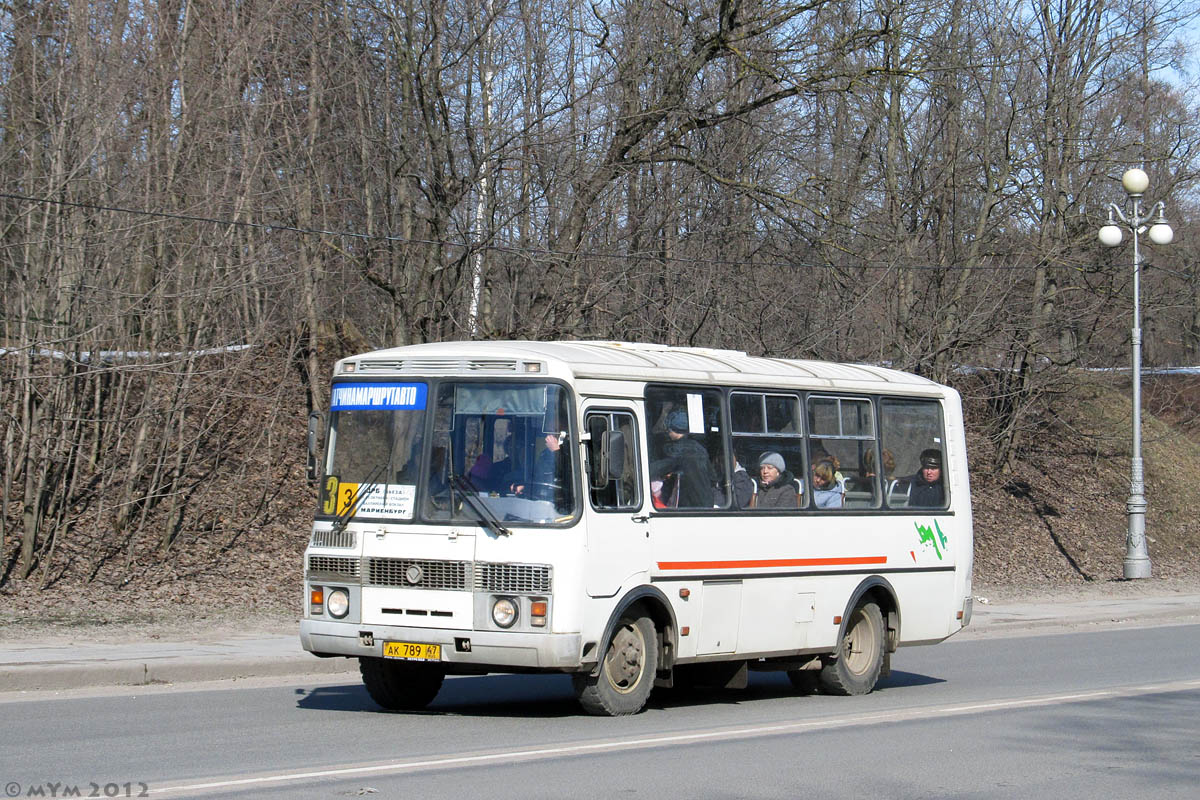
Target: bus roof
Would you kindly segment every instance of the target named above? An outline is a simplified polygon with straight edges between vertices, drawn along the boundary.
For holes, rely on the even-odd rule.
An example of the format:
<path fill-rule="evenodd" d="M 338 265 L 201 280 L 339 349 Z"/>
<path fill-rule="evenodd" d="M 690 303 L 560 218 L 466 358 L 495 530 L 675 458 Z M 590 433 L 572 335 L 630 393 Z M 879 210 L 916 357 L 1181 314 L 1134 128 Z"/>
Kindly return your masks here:
<path fill-rule="evenodd" d="M 339 361 L 334 373 L 340 376 L 435 375 L 501 376 L 505 374 L 531 376 L 527 364 L 543 363 L 542 375 L 581 379 L 659 381 L 683 383 L 716 382 L 746 385 L 812 387 L 854 384 L 873 390 L 911 389 L 925 392 L 945 388 L 923 377 L 881 366 L 820 361 L 757 357 L 739 351 L 612 341 L 460 341 L 411 345 L 358 354 Z"/>

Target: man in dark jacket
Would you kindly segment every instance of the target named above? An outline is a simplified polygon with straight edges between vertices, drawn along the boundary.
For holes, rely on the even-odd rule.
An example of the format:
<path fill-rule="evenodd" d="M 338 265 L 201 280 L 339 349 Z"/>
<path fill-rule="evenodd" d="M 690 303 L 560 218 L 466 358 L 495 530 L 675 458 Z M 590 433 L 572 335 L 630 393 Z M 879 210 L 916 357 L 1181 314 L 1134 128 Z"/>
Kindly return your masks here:
<path fill-rule="evenodd" d="M 559 508 L 563 507 L 563 493 L 564 453 L 562 449 L 563 434 L 555 432 L 547 432 L 543 435 L 545 446 L 534 462 L 532 473 L 532 485 L 527 487 L 522 484 L 515 484 L 510 487 L 516 494 L 525 495 L 528 488 L 531 499 L 540 500 L 553 500 Z"/>
<path fill-rule="evenodd" d="M 909 507 L 940 507 L 945 504 L 942 477 L 942 456 L 941 451 L 935 448 L 929 448 L 921 452 L 920 459 L 921 469 L 910 479 L 909 502 Z"/>
<path fill-rule="evenodd" d="M 669 415 L 667 421 L 668 440 L 662 448 L 662 456 L 650 462 L 651 479 L 667 481 L 671 475 L 678 484 L 678 508 L 712 508 L 714 504 L 714 479 L 708 453 L 702 444 L 688 436 L 688 417 L 684 410 L 676 410 Z"/>

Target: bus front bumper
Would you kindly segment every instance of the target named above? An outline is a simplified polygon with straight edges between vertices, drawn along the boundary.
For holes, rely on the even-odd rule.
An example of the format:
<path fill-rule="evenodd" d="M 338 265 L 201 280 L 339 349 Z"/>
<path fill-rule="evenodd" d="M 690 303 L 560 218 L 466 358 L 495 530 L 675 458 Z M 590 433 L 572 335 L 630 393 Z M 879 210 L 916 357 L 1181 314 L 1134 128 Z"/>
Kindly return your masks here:
<path fill-rule="evenodd" d="M 452 672 L 455 665 L 501 671 L 508 669 L 537 669 L 555 671 L 576 671 L 581 665 L 581 635 L 576 633 L 534 633 L 454 630 L 358 624 L 309 619 L 302 619 L 300 625 L 300 640 L 305 650 L 321 656 L 382 657 L 384 643 L 389 641 L 441 645 L 441 662 Z"/>

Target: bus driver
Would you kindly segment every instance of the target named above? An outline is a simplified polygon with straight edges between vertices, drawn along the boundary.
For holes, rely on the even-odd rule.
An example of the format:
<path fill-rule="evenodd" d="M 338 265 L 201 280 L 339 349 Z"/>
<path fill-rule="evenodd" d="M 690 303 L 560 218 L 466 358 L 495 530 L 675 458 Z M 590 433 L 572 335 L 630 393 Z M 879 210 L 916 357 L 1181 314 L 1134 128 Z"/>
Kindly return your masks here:
<path fill-rule="evenodd" d="M 910 482 L 909 499 L 908 506 L 913 507 L 940 507 L 944 505 L 944 496 L 942 480 L 942 456 L 941 451 L 935 448 L 927 448 L 920 453 L 920 469 L 912 478 Z"/>

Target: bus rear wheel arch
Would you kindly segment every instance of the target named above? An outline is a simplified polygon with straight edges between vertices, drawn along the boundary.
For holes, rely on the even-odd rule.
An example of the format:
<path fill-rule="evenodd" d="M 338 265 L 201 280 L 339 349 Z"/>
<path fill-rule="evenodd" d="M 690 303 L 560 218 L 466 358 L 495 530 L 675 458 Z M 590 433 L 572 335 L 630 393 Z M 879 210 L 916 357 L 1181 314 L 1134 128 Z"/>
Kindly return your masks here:
<path fill-rule="evenodd" d="M 880 607 L 871 596 L 867 596 L 858 601 L 845 622 L 835 650 L 831 655 L 824 657 L 818 680 L 822 689 L 827 693 L 841 695 L 861 695 L 871 692 L 879 679 L 885 663 L 889 636 Z"/>

